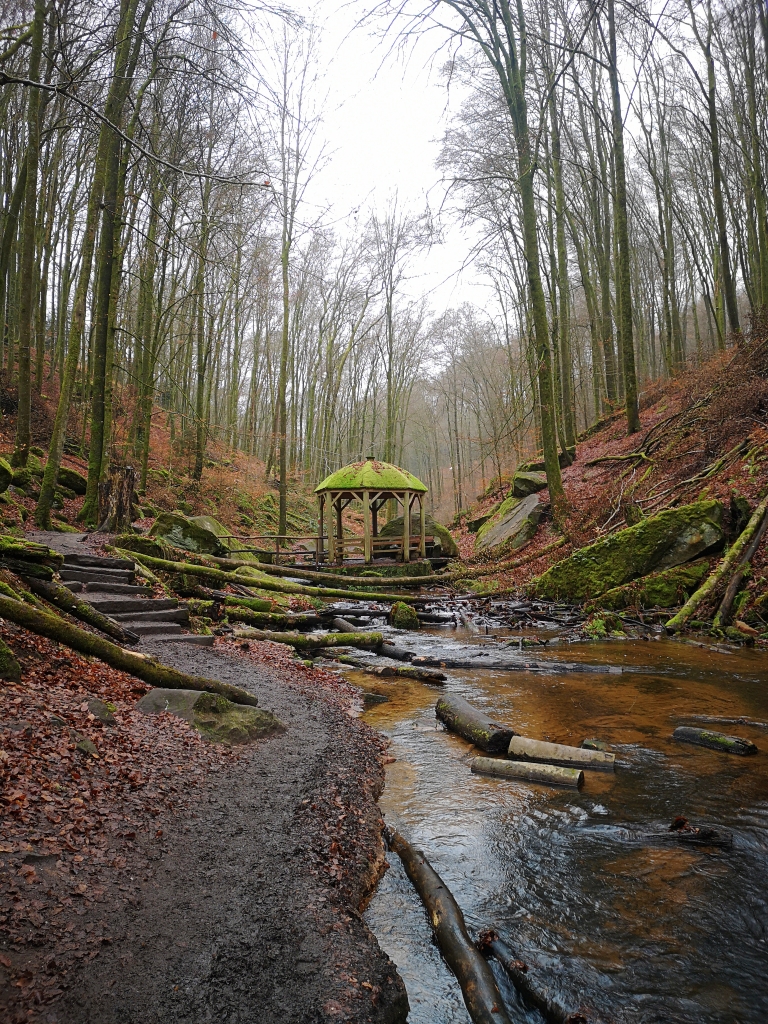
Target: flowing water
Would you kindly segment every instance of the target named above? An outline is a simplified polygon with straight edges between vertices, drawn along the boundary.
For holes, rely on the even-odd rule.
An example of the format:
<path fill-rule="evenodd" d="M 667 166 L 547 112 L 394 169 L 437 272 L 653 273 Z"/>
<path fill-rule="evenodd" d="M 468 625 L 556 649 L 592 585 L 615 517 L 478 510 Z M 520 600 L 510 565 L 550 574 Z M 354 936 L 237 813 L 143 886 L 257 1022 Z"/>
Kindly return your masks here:
<path fill-rule="evenodd" d="M 621 674 L 449 670 L 445 690 L 461 695 L 525 736 L 575 745 L 592 736 L 608 742 L 617 756 L 616 773 L 589 771 L 580 792 L 470 774 L 469 761 L 478 751 L 442 727 L 433 714 L 437 688 L 405 680 L 392 683 L 355 673 L 355 682 L 389 698 L 368 708 L 364 720 L 391 738 L 393 756 L 380 805 L 386 819 L 424 851 L 461 906 L 472 935 L 492 925 L 565 1008 L 593 1007 L 601 1020 L 621 1022 L 765 1022 L 768 1018 L 768 731 L 746 726 L 710 726 L 753 739 L 760 751 L 756 757 L 738 757 L 672 741 L 671 734 L 683 715 L 702 714 L 768 721 L 768 663 L 754 650 L 723 654 L 667 639 L 562 646 L 545 658 L 623 667 Z M 411 1024 L 467 1024 L 469 1018 L 457 984 L 432 941 L 426 915 L 396 856 L 390 853 L 390 867 L 366 913 L 368 923 L 397 966 L 409 992 Z M 649 839 L 679 815 L 732 830 L 731 848 L 695 848 Z M 542 1018 L 524 1007 L 494 964 L 512 1019 L 534 1023 Z M 424 649 L 451 642 L 444 634 L 418 637 Z"/>

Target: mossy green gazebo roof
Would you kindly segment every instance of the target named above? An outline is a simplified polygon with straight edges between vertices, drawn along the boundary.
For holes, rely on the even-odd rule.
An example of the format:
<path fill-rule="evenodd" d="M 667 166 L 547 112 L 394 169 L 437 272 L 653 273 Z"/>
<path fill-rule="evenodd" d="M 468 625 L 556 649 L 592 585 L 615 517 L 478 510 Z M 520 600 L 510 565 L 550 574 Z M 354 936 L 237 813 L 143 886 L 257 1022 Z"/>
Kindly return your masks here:
<path fill-rule="evenodd" d="M 395 492 L 410 491 L 416 493 L 426 493 L 428 488 L 412 474 L 407 471 L 388 463 L 372 459 L 368 459 L 361 462 L 353 463 L 338 470 L 327 477 L 314 489 L 317 494 L 332 491 L 380 491 Z"/>

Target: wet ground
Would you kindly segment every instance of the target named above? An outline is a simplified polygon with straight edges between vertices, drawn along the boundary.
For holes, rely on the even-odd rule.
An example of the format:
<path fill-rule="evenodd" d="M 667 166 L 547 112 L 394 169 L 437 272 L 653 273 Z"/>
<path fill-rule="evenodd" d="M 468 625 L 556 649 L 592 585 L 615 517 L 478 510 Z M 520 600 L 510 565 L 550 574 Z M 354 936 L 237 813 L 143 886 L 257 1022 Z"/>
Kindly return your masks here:
<path fill-rule="evenodd" d="M 386 818 L 424 851 L 460 903 L 473 934 L 492 925 L 565 1007 L 592 1006 L 603 1020 L 622 1022 L 764 1022 L 768 1009 L 768 731 L 741 725 L 711 727 L 753 739 L 761 752 L 753 758 L 736 757 L 673 741 L 670 734 L 687 716 L 700 714 L 768 721 L 768 667 L 764 654 L 747 650 L 724 654 L 668 639 L 569 645 L 535 652 L 536 659 L 618 667 L 622 672 L 511 672 L 449 669 L 446 690 L 462 695 L 528 737 L 578 745 L 590 735 L 608 742 L 618 757 L 616 773 L 588 772 L 580 792 L 469 774 L 469 761 L 478 751 L 442 728 L 433 715 L 438 688 L 408 681 L 389 682 L 354 672 L 355 683 L 389 698 L 368 707 L 364 720 L 391 737 L 394 757 L 380 803 Z M 425 913 L 395 855 L 365 918 L 403 977 L 409 994 L 411 1024 L 466 1024 L 469 1020 L 458 986 L 433 945 Z M 682 813 L 692 822 L 723 826 L 734 833 L 731 849 L 689 848 L 648 838 Z M 472 636 L 433 630 L 432 635 L 408 634 L 408 646 L 431 654 Z M 535 1022 L 542 1018 L 522 1006 L 498 971 L 514 1020 Z"/>

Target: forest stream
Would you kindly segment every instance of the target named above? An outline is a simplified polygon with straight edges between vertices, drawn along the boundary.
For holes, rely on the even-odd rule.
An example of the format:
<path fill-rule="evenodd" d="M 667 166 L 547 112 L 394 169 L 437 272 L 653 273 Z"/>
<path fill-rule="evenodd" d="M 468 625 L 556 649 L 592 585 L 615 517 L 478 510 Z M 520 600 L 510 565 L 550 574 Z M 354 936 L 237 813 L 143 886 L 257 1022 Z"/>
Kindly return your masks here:
<path fill-rule="evenodd" d="M 535 659 L 620 667 L 622 672 L 509 672 L 452 669 L 444 689 L 462 696 L 523 735 L 578 746 L 588 736 L 606 741 L 617 756 L 616 772 L 587 771 L 582 790 L 569 790 L 470 774 L 469 761 L 478 751 L 445 729 L 433 713 L 439 689 L 407 680 L 376 680 L 355 671 L 348 674 L 367 691 L 386 695 L 388 701 L 366 705 L 364 720 L 392 739 L 382 808 L 386 820 L 422 849 L 460 904 L 472 936 L 492 926 L 565 1008 L 591 1007 L 600 1020 L 622 1022 L 763 1022 L 768 1014 L 768 894 L 768 731 L 740 724 L 711 727 L 752 739 L 761 751 L 756 757 L 736 757 L 671 740 L 673 729 L 692 714 L 768 721 L 768 668 L 762 655 L 746 649 L 725 653 L 667 639 L 560 645 Z M 411 1024 L 468 1024 L 460 989 L 432 941 L 427 917 L 395 854 L 389 854 L 390 867 L 366 913 L 367 922 L 397 966 L 409 992 Z M 676 815 L 729 830 L 734 836 L 731 848 L 688 847 L 649 837 L 666 830 Z M 479 638 L 473 634 L 442 631 L 407 634 L 408 647 L 427 653 Z M 543 1019 L 522 1004 L 496 962 L 492 964 L 513 1020 L 535 1022 Z"/>

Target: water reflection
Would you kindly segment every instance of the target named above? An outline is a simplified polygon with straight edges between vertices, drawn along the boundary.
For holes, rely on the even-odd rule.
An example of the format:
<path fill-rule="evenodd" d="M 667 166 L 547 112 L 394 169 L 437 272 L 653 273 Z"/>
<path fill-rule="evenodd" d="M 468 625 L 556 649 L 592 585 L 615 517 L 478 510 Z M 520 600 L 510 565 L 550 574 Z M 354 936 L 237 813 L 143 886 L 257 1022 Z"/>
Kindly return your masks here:
<path fill-rule="evenodd" d="M 725 655 L 667 640 L 555 648 L 535 657 L 622 665 L 622 675 L 449 671 L 447 686 L 531 737 L 578 745 L 589 735 L 606 740 L 617 754 L 617 773 L 587 772 L 584 788 L 578 793 L 470 774 L 468 762 L 477 752 L 435 723 L 436 690 L 408 681 L 389 683 L 358 674 L 355 681 L 390 698 L 366 711 L 365 720 L 394 740 L 382 808 L 427 855 L 453 891 L 473 932 L 492 924 L 568 1008 L 593 1004 L 607 1021 L 763 1022 L 768 1014 L 768 972 L 766 878 L 768 858 L 768 733 L 744 725 L 722 727 L 753 740 L 762 752 L 755 758 L 739 758 L 672 742 L 676 716 L 703 714 L 768 720 L 768 668 L 754 651 Z M 381 944 L 397 963 L 409 992 L 412 1024 L 464 1024 L 469 1021 L 458 987 L 431 941 L 427 919 L 395 857 L 366 915 Z M 645 834 L 665 829 L 676 814 L 724 826 L 735 833 L 731 850 L 695 849 L 649 842 Z M 533 1022 L 541 1018 L 516 1006 L 514 1018 Z"/>

